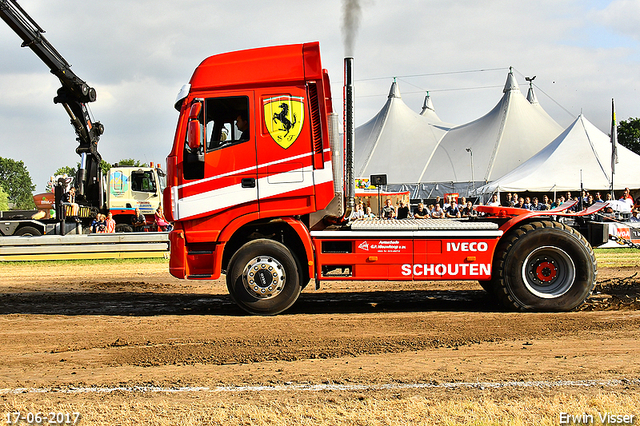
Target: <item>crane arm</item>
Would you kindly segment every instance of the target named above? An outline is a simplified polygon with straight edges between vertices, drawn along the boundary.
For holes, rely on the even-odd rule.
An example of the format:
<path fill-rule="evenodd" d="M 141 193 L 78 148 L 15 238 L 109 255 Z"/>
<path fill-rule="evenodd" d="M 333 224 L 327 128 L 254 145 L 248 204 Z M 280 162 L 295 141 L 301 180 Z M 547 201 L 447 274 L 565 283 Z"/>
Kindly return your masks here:
<path fill-rule="evenodd" d="M 93 122 L 86 104 L 96 100 L 96 91 L 80 78 L 71 70 L 71 66 L 43 35 L 44 31 L 22 8 L 16 0 L 0 0 L 0 16 L 23 41 L 22 47 L 29 47 L 48 67 L 53 75 L 58 77 L 62 85 L 58 90 L 53 102 L 62 104 L 70 119 L 75 131 L 79 145 L 75 150 L 81 157 L 81 164 L 76 183 L 79 197 L 84 197 L 88 203 L 97 207 L 101 207 L 101 202 L 98 198 L 100 182 L 100 166 L 101 157 L 97 149 L 100 136 L 105 129 L 100 122 Z"/>

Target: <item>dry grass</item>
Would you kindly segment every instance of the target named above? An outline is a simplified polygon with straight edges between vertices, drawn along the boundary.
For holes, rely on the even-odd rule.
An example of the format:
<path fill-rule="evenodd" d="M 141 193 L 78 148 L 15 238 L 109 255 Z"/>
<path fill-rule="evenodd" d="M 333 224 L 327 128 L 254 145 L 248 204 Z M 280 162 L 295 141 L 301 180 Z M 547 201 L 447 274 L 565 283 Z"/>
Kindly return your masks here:
<path fill-rule="evenodd" d="M 640 250 L 633 248 L 622 248 L 620 249 L 596 249 L 595 254 L 597 262 L 599 268 L 635 267 L 640 267 Z"/>
<path fill-rule="evenodd" d="M 398 394 L 335 394 L 331 392 L 308 394 L 275 394 L 271 393 L 223 395 L 202 393 L 186 395 L 166 394 L 131 394 L 117 393 L 102 395 L 3 395 L 2 414 L 6 423 L 6 413 L 11 411 L 34 412 L 80 412 L 82 416 L 78 424 L 159 425 L 282 425 L 478 425 L 559 425 L 561 411 L 573 415 L 592 414 L 595 426 L 601 424 L 598 414 L 633 414 L 636 420 L 640 414 L 640 391 L 590 389 L 579 392 L 571 389 L 551 391 L 512 390 L 508 392 L 479 390 L 462 392 L 451 391 Z"/>

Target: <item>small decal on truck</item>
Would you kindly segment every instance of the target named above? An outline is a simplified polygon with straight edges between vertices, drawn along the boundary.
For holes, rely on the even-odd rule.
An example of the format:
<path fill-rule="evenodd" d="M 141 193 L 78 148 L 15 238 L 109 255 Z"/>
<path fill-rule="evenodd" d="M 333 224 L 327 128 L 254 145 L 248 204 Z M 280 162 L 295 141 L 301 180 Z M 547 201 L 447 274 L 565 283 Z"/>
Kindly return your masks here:
<path fill-rule="evenodd" d="M 111 193 L 115 196 L 121 196 L 129 190 L 129 178 L 125 174 L 120 171 L 112 171 L 110 181 L 110 189 Z"/>
<path fill-rule="evenodd" d="M 369 251 L 369 245 L 367 241 L 363 241 L 358 247 L 360 249 L 365 251 Z"/>
<path fill-rule="evenodd" d="M 378 240 L 374 241 L 364 241 L 357 246 L 359 250 L 368 251 L 372 251 L 376 253 L 406 253 L 411 251 L 411 247 L 404 241 L 400 240 Z"/>
<path fill-rule="evenodd" d="M 483 252 L 488 250 L 488 244 L 485 242 L 447 242 L 447 251 L 452 251 L 456 252 L 460 251 L 465 252 L 477 252 L 475 251 Z"/>

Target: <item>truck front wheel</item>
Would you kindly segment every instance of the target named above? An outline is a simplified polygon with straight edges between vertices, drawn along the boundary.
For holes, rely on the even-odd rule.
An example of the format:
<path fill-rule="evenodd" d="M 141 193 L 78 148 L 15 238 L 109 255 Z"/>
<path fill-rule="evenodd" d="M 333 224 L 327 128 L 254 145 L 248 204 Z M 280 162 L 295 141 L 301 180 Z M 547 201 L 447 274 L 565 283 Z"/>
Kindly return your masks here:
<path fill-rule="evenodd" d="M 274 315 L 284 311 L 293 305 L 299 296 L 301 290 L 299 273 L 295 259 L 287 247 L 276 241 L 264 239 L 258 239 L 245 244 L 231 257 L 226 279 L 229 293 L 238 306 L 247 312 L 256 315 Z"/>
<path fill-rule="evenodd" d="M 34 227 L 28 226 L 24 226 L 20 228 L 13 234 L 16 236 L 41 236 L 42 234 L 39 230 Z"/>
<path fill-rule="evenodd" d="M 596 280 L 596 260 L 592 249 L 583 236 L 573 229 L 561 223 L 552 221 L 539 221 L 523 225 L 504 237 L 498 248 L 496 258 L 493 285 L 494 292 L 505 306 L 512 309 L 521 310 L 550 311 L 568 311 L 582 304 L 592 291 Z"/>

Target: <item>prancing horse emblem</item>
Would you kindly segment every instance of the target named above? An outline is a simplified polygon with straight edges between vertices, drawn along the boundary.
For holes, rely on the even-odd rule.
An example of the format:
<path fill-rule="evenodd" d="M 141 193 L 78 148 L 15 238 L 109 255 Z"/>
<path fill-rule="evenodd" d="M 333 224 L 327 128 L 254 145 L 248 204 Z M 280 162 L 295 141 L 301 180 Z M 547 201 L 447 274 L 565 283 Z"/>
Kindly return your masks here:
<path fill-rule="evenodd" d="M 304 97 L 285 95 L 278 95 L 263 100 L 264 118 L 264 125 L 272 138 L 280 147 L 287 149 L 296 141 L 300 134 L 304 123 Z"/>
<path fill-rule="evenodd" d="M 282 109 L 279 113 L 273 113 L 273 121 L 275 122 L 280 121 L 282 128 L 285 132 L 285 137 L 288 136 L 291 130 L 295 125 L 297 121 L 297 117 L 295 113 L 292 113 L 293 121 L 289 120 L 288 116 L 289 112 L 289 105 L 286 103 L 282 103 L 278 106 Z"/>

